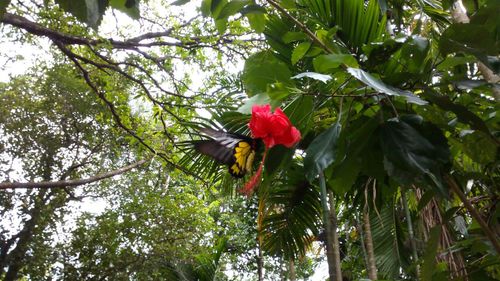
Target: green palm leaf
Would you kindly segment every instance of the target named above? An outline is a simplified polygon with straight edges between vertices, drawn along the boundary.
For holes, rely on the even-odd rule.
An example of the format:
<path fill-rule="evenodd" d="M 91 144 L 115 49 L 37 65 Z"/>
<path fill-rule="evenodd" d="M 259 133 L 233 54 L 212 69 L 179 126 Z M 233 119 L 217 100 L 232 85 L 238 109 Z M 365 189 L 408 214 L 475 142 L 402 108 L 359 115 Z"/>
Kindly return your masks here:
<path fill-rule="evenodd" d="M 357 50 L 365 44 L 372 42 L 379 38 L 384 33 L 386 22 L 386 16 L 381 16 L 379 4 L 376 0 L 369 0 L 367 4 L 362 0 L 303 0 L 299 2 L 311 16 L 321 23 L 326 28 L 330 28 L 337 25 L 340 29 L 338 36 L 349 46 Z"/>
<path fill-rule="evenodd" d="M 286 259 L 295 258 L 303 256 L 319 231 L 321 219 L 321 205 L 318 191 L 314 186 L 310 185 L 304 177 L 303 167 L 295 164 L 286 172 L 284 179 L 278 179 L 273 181 L 273 186 L 268 189 L 262 197 L 265 205 L 264 217 L 262 218 L 262 222 L 260 235 L 263 243 L 262 248 L 272 255 L 282 256 Z"/>
<path fill-rule="evenodd" d="M 389 206 L 384 206 L 380 212 L 380 214 L 376 214 L 376 212 L 371 212 L 370 217 L 373 243 L 374 245 L 375 256 L 379 273 L 385 278 L 394 279 L 399 277 L 400 268 L 406 268 L 409 264 L 409 255 L 405 254 L 411 250 L 404 248 L 403 244 L 404 238 L 399 219 L 397 218 L 397 214 L 393 207 Z"/>

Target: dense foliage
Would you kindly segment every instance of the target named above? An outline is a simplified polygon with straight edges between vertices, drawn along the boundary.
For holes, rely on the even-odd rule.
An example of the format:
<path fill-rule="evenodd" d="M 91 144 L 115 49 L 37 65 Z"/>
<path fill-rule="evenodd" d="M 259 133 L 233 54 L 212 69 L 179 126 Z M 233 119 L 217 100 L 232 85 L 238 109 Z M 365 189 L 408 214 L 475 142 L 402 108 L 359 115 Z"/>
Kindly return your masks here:
<path fill-rule="evenodd" d="M 11 76 L 0 84 L 0 212 L 2 228 L 0 235 L 0 275 L 3 279 L 202 280 L 297 280 L 319 276 L 319 264 L 328 264 L 329 280 L 495 280 L 500 278 L 499 132 L 500 68 L 500 0 L 459 1 L 413 0 L 208 0 L 196 1 L 42 0 L 0 2 L 1 44 L 42 49 L 46 58 L 32 62 L 25 74 Z M 299 144 L 267 146 L 263 172 L 256 191 L 249 198 L 237 193 L 252 176 L 234 180 L 224 167 L 191 148 L 190 141 L 200 139 L 199 127 L 209 127 L 247 135 L 252 106 L 268 104 L 280 108 L 300 132 Z M 7 69 L 21 58 L 13 52 L 1 55 Z"/>

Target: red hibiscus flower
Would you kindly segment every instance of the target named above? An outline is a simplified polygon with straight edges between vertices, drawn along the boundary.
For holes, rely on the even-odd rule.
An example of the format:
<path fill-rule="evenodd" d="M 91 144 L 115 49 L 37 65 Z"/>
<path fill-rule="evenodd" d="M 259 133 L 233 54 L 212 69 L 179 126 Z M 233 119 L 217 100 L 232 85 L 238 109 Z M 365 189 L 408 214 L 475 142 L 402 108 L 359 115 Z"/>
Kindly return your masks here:
<path fill-rule="evenodd" d="M 301 135 L 297 128 L 293 126 L 288 118 L 281 109 L 278 108 L 273 114 L 271 111 L 271 106 L 268 104 L 263 106 L 255 105 L 252 108 L 252 116 L 249 125 L 251 131 L 254 138 L 261 138 L 266 146 L 266 148 L 270 148 L 277 144 L 281 144 L 290 147 L 294 146 L 300 139 Z"/>
<path fill-rule="evenodd" d="M 269 104 L 261 106 L 255 104 L 252 108 L 252 115 L 249 126 L 253 137 L 262 139 L 266 147 L 261 163 L 257 171 L 240 191 L 248 196 L 251 195 L 255 187 L 259 184 L 263 168 L 263 165 L 269 148 L 280 144 L 290 148 L 294 146 L 301 138 L 300 131 L 292 125 L 289 119 L 280 108 L 276 109 L 274 113 L 271 112 L 271 106 Z"/>

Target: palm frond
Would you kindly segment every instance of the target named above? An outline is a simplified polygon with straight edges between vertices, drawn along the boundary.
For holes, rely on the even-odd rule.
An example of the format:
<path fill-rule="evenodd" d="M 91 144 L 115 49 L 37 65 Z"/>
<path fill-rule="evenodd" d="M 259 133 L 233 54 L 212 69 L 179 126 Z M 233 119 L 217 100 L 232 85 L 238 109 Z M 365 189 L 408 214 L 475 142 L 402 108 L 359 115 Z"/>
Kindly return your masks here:
<path fill-rule="evenodd" d="M 377 0 L 370 0 L 366 4 L 364 0 L 303 0 L 299 2 L 311 16 L 321 23 L 326 28 L 330 28 L 337 25 L 340 29 L 338 35 L 345 43 L 355 49 L 360 49 L 363 45 L 377 40 L 384 32 L 386 25 L 386 16 L 381 14 L 380 8 Z"/>
<path fill-rule="evenodd" d="M 321 207 L 318 190 L 307 182 L 303 176 L 304 174 L 302 166 L 295 164 L 286 172 L 285 178 L 275 180 L 273 186 L 269 188 L 264 196 L 265 211 L 262 220 L 261 230 L 260 234 L 263 243 L 262 248 L 272 255 L 282 256 L 287 259 L 303 256 L 310 245 L 318 234 L 321 220 Z"/>
<path fill-rule="evenodd" d="M 406 268 L 409 264 L 408 255 L 404 254 L 410 251 L 410 249 L 406 249 L 403 244 L 404 238 L 399 219 L 397 217 L 396 212 L 392 206 L 386 205 L 379 213 L 371 212 L 370 217 L 373 242 L 378 271 L 381 275 L 388 279 L 394 279 L 399 276 L 400 268 Z"/>

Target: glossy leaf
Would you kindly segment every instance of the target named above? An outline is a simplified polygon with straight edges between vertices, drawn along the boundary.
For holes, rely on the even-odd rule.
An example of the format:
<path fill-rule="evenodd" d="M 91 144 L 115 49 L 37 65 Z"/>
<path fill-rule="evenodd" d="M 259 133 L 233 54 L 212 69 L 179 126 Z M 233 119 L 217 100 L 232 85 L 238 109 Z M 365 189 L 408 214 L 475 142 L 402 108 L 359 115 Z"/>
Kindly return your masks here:
<path fill-rule="evenodd" d="M 341 123 L 336 123 L 325 131 L 316 137 L 309 146 L 306 151 L 306 156 L 304 160 L 304 164 L 306 171 L 306 177 L 310 183 L 312 182 L 320 172 L 324 171 L 328 166 L 334 162 L 337 156 L 337 152 L 338 142 L 341 130 Z"/>
<path fill-rule="evenodd" d="M 314 72 L 303 72 L 305 73 L 301 73 L 290 78 L 295 79 L 300 79 L 305 77 L 320 81 L 324 83 L 326 83 L 333 78 L 329 75 L 322 74 Z"/>
<path fill-rule="evenodd" d="M 392 96 L 400 96 L 406 98 L 407 101 L 418 105 L 424 105 L 428 103 L 409 91 L 405 90 L 398 89 L 386 84 L 369 73 L 357 68 L 350 68 L 350 66 L 347 70 L 348 72 L 360 81 L 381 93 L 383 93 Z"/>
<path fill-rule="evenodd" d="M 248 99 L 237 111 L 243 114 L 251 114 L 251 110 L 253 105 L 262 105 L 270 103 L 271 99 L 267 93 L 262 93 L 255 95 Z"/>

